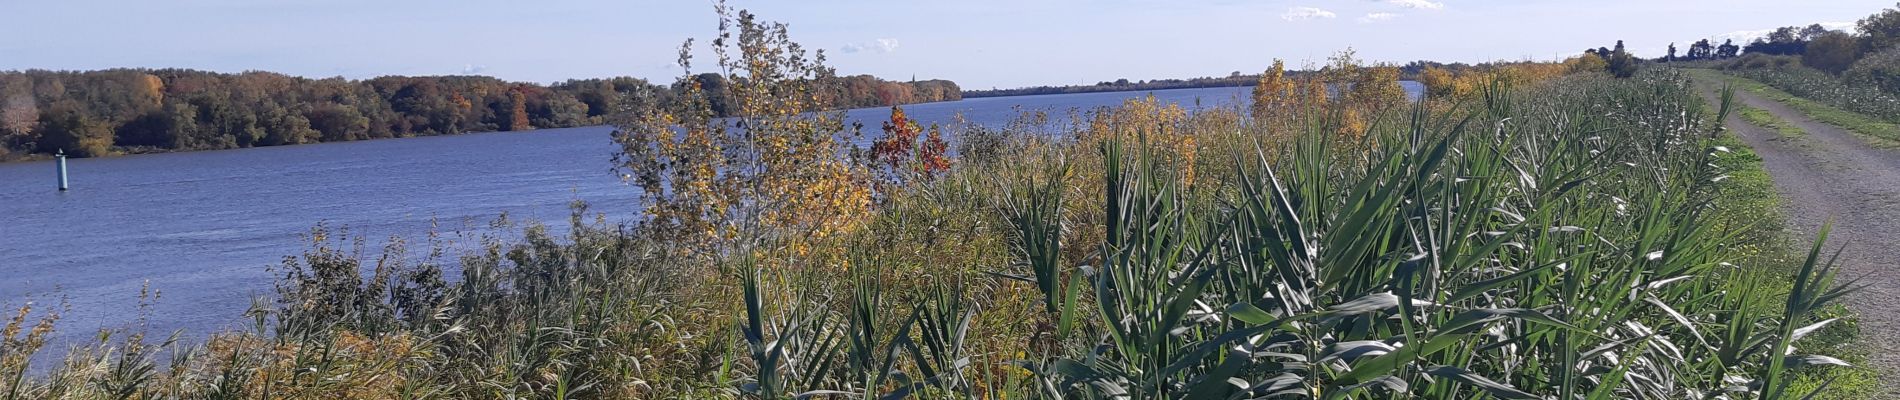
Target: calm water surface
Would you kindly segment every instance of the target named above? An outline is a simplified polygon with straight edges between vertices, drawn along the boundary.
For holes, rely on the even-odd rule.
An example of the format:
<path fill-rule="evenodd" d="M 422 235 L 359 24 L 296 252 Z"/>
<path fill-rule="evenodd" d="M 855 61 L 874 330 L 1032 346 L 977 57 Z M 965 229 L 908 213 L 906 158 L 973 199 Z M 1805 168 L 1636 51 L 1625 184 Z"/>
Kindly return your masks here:
<path fill-rule="evenodd" d="M 59 326 L 59 343 L 89 337 L 98 329 L 135 328 L 142 318 L 153 333 L 182 330 L 195 338 L 214 331 L 249 328 L 242 315 L 255 297 L 272 294 L 273 267 L 308 248 L 307 235 L 319 221 L 372 240 L 366 247 L 373 254 L 389 236 L 421 241 L 432 229 L 472 234 L 496 233 L 486 224 L 505 212 L 514 221 L 540 220 L 560 225 L 574 199 L 593 203 L 593 211 L 624 219 L 636 214 L 638 189 L 624 184 L 611 173 L 613 145 L 606 126 L 511 133 L 494 133 L 70 160 L 72 192 L 57 193 L 52 162 L 0 164 L 0 305 L 15 307 L 25 301 L 69 305 Z M 1245 103 L 1248 87 L 986 98 L 907 106 L 906 113 L 919 121 L 949 123 L 959 112 L 968 122 L 998 127 L 1026 111 L 1048 111 L 1060 117 L 1149 95 L 1188 107 L 1233 107 Z M 888 115 L 888 108 L 850 110 L 847 117 L 863 121 L 870 136 Z M 141 312 L 138 294 L 147 283 L 161 295 Z"/>

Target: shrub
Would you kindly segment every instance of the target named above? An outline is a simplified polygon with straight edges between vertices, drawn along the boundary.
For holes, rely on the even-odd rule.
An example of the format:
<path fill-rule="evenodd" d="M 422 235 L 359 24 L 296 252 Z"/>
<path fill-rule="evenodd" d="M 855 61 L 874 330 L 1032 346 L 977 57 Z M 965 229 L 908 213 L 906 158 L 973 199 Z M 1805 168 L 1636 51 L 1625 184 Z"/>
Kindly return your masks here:
<path fill-rule="evenodd" d="M 1851 66 L 1859 56 L 1859 45 L 1854 36 L 1844 32 L 1830 31 L 1811 40 L 1802 56 L 1803 65 L 1833 74 L 1839 74 Z"/>
<path fill-rule="evenodd" d="M 721 74 L 691 74 L 692 40 L 681 46 L 679 64 L 689 71 L 678 80 L 686 89 L 676 104 L 639 110 L 615 123 L 614 141 L 621 146 L 614 159 L 617 170 L 643 193 L 640 199 L 650 227 L 706 245 L 694 250 L 702 256 L 749 250 L 766 237 L 824 237 L 848 233 L 864 218 L 872 202 L 871 171 L 857 158 L 841 157 L 849 143 L 841 113 L 832 111 L 821 94 L 828 90 L 821 82 L 835 75 L 820 53 L 813 55 L 789 39 L 785 24 L 762 22 L 745 10 L 735 11 L 720 3 L 720 35 L 711 43 Z M 803 259 L 806 246 L 793 242 L 789 248 Z M 718 88 L 707 87 L 707 82 L 721 82 Z"/>
<path fill-rule="evenodd" d="M 1890 94 L 1900 95 L 1900 46 L 1872 53 L 1857 61 L 1842 74 L 1842 79 L 1850 83 L 1875 87 Z"/>

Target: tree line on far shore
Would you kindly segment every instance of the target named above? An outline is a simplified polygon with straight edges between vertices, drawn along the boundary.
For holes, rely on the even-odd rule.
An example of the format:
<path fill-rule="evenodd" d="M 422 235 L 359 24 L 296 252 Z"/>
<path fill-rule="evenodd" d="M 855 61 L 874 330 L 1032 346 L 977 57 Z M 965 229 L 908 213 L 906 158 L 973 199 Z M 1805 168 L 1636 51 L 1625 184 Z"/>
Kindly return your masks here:
<path fill-rule="evenodd" d="M 495 131 L 507 131 L 601 125 L 625 111 L 675 101 L 684 85 L 660 85 L 629 77 L 573 80 L 547 85 L 507 81 L 487 76 L 390 76 L 359 80 L 339 78 L 312 79 L 268 72 L 223 73 L 183 69 L 115 69 L 94 71 L 0 71 L 0 159 L 59 152 L 81 157 L 126 153 L 220 149 Z M 961 99 L 961 91 L 954 82 L 939 80 L 896 82 L 865 75 L 830 77 L 821 94 L 832 108 L 872 107 Z M 719 100 L 733 83 L 716 74 L 704 74 L 694 80 Z M 715 111 L 726 116 L 738 111 L 724 102 L 715 102 Z"/>

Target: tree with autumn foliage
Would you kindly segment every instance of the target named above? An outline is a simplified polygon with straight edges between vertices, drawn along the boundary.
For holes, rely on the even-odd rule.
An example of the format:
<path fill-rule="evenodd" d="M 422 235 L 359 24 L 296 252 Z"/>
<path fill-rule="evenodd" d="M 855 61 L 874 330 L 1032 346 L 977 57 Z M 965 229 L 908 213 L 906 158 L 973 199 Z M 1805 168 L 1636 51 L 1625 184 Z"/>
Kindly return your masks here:
<path fill-rule="evenodd" d="M 1298 85 L 1286 75 L 1284 60 L 1276 59 L 1270 68 L 1263 72 L 1252 92 L 1252 114 L 1255 119 L 1261 121 L 1272 120 L 1292 114 L 1297 103 Z"/>
<path fill-rule="evenodd" d="M 1362 136 L 1373 119 L 1388 109 L 1404 104 L 1407 99 L 1405 91 L 1399 82 L 1400 69 L 1386 64 L 1367 65 L 1357 58 L 1354 50 L 1348 49 L 1335 54 L 1320 74 L 1325 88 L 1330 88 L 1339 92 L 1331 101 L 1338 109 L 1342 123 L 1338 125 L 1341 135 L 1351 137 Z"/>
<path fill-rule="evenodd" d="M 527 99 L 521 88 L 516 88 L 508 92 L 509 115 L 506 130 L 513 131 L 521 131 L 533 129 L 530 123 L 527 111 Z"/>
<path fill-rule="evenodd" d="M 1350 86 L 1348 100 L 1370 110 L 1380 110 L 1404 104 L 1408 98 L 1403 87 L 1399 82 L 1401 74 L 1399 68 L 1386 64 L 1365 67 L 1362 73 L 1355 77 Z"/>
<path fill-rule="evenodd" d="M 881 125 L 884 136 L 874 141 L 870 153 L 871 163 L 881 171 L 881 189 L 888 192 L 892 187 L 900 187 L 916 181 L 932 179 L 948 171 L 951 165 L 947 144 L 938 125 L 934 124 L 926 129 L 907 117 L 901 107 L 892 106 L 890 119 Z"/>
<path fill-rule="evenodd" d="M 1585 54 L 1567 59 L 1563 62 L 1570 73 L 1581 73 L 1606 71 L 1609 67 L 1608 62 L 1602 57 L 1594 53 L 1585 53 Z"/>
<path fill-rule="evenodd" d="M 0 155 L 4 155 L 10 148 L 23 147 L 23 142 L 32 135 L 34 127 L 38 124 L 39 111 L 32 96 L 25 94 L 0 94 L 0 112 Z"/>
<path fill-rule="evenodd" d="M 1426 97 L 1435 99 L 1452 97 L 1456 90 L 1456 78 L 1451 70 L 1436 66 L 1431 66 L 1423 69 L 1418 76 L 1418 82 L 1426 88 Z"/>
<path fill-rule="evenodd" d="M 785 24 L 759 22 L 751 12 L 733 10 L 722 3 L 716 7 L 721 19 L 719 35 L 710 43 L 720 78 L 727 86 L 723 96 L 704 89 L 702 75 L 692 73 L 693 40 L 680 47 L 679 63 L 686 72 L 678 83 L 685 89 L 678 102 L 642 111 L 618 123 L 613 137 L 621 147 L 614 160 L 625 178 L 642 190 L 648 228 L 693 245 L 689 247 L 707 255 L 731 254 L 770 240 L 816 240 L 849 231 L 864 219 L 872 203 L 869 168 L 847 156 L 840 135 L 846 132 L 841 113 L 828 111 L 826 88 L 816 84 L 834 75 L 821 53 L 811 54 L 789 39 Z M 721 119 L 713 104 L 726 103 L 733 116 Z M 803 254 L 799 243 L 776 243 L 793 248 L 793 255 Z"/>

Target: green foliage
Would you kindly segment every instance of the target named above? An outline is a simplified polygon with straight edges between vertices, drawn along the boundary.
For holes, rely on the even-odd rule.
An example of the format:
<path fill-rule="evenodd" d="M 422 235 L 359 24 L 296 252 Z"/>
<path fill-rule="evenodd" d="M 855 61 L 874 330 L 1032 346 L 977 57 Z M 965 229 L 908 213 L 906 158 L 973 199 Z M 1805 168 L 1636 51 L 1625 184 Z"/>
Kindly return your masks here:
<path fill-rule="evenodd" d="M 1143 153 L 1126 156 L 1112 143 L 1104 156 L 1109 237 L 1095 281 L 1095 328 L 1107 339 L 1031 365 L 1054 395 L 1089 397 L 1194 398 L 1241 396 L 1468 398 L 1483 393 L 1502 398 L 1701 396 L 1735 373 L 1754 376 L 1767 399 L 1781 396 L 1787 383 L 1779 350 L 1795 339 L 1793 326 L 1811 321 L 1815 302 L 1836 298 L 1825 263 L 1810 260 L 1796 281 L 1800 300 L 1778 310 L 1750 292 L 1708 292 L 1724 281 L 1706 278 L 1711 273 L 1747 275 L 1718 266 L 1728 233 L 1710 230 L 1706 210 L 1722 171 L 1706 167 L 1706 138 L 1696 124 L 1664 121 L 1701 112 L 1680 78 L 1652 74 L 1635 83 L 1566 81 L 1525 101 L 1493 97 L 1476 120 L 1416 120 L 1405 130 L 1386 129 L 1364 164 L 1337 159 L 1323 136 L 1307 135 L 1278 166 L 1243 157 L 1230 212 L 1193 203 L 1173 176 Z M 1582 145 L 1533 150 L 1519 145 L 1572 142 L 1556 132 L 1592 132 Z M 1624 103 L 1635 116 L 1591 109 Z M 1468 126 L 1495 126 L 1497 133 L 1462 135 Z M 1752 314 L 1731 319 L 1705 312 L 1741 309 Z M 1778 321 L 1772 329 L 1728 321 Z"/>
<path fill-rule="evenodd" d="M 1804 53 L 1811 41 L 1823 35 L 1829 34 L 1831 31 L 1819 24 L 1812 24 L 1805 27 L 1789 26 L 1778 28 L 1764 37 L 1756 38 L 1744 47 L 1743 51 L 1750 54 L 1799 55 Z"/>
<path fill-rule="evenodd" d="M 1868 51 L 1883 51 L 1894 47 L 1900 43 L 1900 10 L 1892 9 L 1885 9 L 1879 12 L 1859 20 L 1856 25 L 1858 31 L 1864 34 L 1862 48 Z"/>
<path fill-rule="evenodd" d="M 1842 79 L 1850 84 L 1870 86 L 1877 88 L 1887 93 L 1900 95 L 1900 46 L 1869 54 L 1856 62 L 1842 74 Z"/>
<path fill-rule="evenodd" d="M 1626 50 L 1622 41 L 1618 41 L 1616 46 L 1607 60 L 1607 64 L 1606 69 L 1614 76 L 1620 78 L 1629 78 L 1635 75 L 1639 68 L 1639 60 L 1634 57 Z"/>
<path fill-rule="evenodd" d="M 62 105 L 54 108 L 42 120 L 36 130 L 42 133 L 37 142 L 37 151 L 44 153 L 64 152 L 77 157 L 95 157 L 109 155 L 113 139 L 112 132 L 107 124 L 96 120 L 80 112 L 74 107 Z"/>

